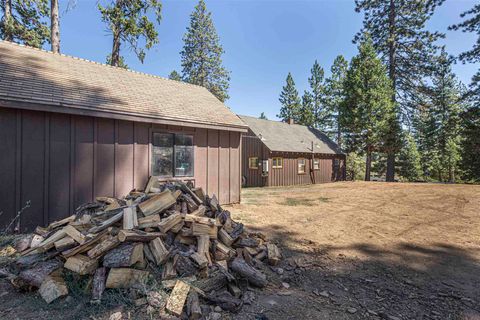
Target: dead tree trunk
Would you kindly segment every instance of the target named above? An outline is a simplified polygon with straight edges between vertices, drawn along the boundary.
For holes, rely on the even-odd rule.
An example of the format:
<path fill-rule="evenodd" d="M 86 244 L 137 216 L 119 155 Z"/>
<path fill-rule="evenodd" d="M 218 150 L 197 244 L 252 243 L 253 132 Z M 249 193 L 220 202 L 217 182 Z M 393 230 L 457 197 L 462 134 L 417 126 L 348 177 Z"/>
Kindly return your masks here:
<path fill-rule="evenodd" d="M 51 48 L 52 52 L 57 54 L 60 53 L 60 40 L 59 19 L 59 11 L 58 0 L 51 0 Z"/>

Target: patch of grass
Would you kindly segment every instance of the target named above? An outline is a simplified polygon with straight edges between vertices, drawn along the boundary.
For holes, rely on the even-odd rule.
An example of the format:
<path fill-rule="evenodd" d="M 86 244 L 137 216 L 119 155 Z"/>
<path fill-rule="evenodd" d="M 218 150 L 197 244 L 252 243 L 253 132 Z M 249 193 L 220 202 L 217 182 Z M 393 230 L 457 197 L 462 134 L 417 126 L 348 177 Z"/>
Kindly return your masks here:
<path fill-rule="evenodd" d="M 314 199 L 300 198 L 291 198 L 287 197 L 284 201 L 279 203 L 280 205 L 291 206 L 314 206 L 315 204 L 315 200 Z"/>

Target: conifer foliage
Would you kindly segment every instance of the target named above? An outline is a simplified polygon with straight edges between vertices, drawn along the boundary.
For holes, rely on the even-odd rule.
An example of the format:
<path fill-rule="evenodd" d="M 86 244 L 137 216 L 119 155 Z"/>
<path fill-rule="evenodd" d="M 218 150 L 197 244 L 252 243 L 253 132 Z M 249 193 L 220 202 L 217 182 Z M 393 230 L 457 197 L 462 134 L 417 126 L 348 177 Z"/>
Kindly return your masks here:
<path fill-rule="evenodd" d="M 221 101 L 224 102 L 229 98 L 228 92 L 230 77 L 229 73 L 222 64 L 222 55 L 224 51 L 222 47 L 212 19 L 211 12 L 207 11 L 206 5 L 204 0 L 200 0 L 190 17 L 190 24 L 183 38 L 184 44 L 183 49 L 180 53 L 181 57 L 182 73 L 183 80 L 187 82 L 205 87 Z"/>
<path fill-rule="evenodd" d="M 281 105 L 280 113 L 277 115 L 282 121 L 287 122 L 291 119 L 298 124 L 300 121 L 300 110 L 302 106 L 297 89 L 296 89 L 294 80 L 291 74 L 292 73 L 288 73 L 285 86 L 283 86 L 280 96 L 279 100 L 282 106 Z"/>

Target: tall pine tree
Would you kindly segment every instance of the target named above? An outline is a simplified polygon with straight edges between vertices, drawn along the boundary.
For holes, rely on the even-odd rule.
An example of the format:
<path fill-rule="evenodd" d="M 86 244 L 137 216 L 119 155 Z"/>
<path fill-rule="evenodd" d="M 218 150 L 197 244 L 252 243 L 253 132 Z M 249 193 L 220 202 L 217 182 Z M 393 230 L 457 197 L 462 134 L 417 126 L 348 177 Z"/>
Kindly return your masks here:
<path fill-rule="evenodd" d="M 207 11 L 206 5 L 204 0 L 200 0 L 190 17 L 190 24 L 183 38 L 184 44 L 183 49 L 180 53 L 181 57 L 182 73 L 183 80 L 187 82 L 205 87 L 221 101 L 223 102 L 229 98 L 228 91 L 230 78 L 229 73 L 222 64 L 222 55 L 224 52 L 212 20 L 211 13 Z"/>
<path fill-rule="evenodd" d="M 316 59 L 311 69 L 311 76 L 307 79 L 310 87 L 310 92 L 304 95 L 303 101 L 312 103 L 308 109 L 305 105 L 303 109 L 307 112 L 305 118 L 313 117 L 313 124 L 320 130 L 326 133 L 331 133 L 332 117 L 330 110 L 326 108 L 324 99 L 325 97 L 325 89 L 324 70 Z M 309 115 L 310 112 L 313 115 Z"/>
<path fill-rule="evenodd" d="M 280 112 L 277 116 L 283 121 L 288 122 L 291 118 L 295 122 L 299 122 L 300 118 L 301 102 L 291 73 L 288 73 L 286 80 L 286 85 L 282 89 L 279 100 L 282 105 Z"/>
<path fill-rule="evenodd" d="M 404 142 L 403 147 L 399 155 L 399 172 L 400 176 L 408 181 L 418 181 L 422 176 L 421 156 L 417 147 L 417 144 L 412 134 L 406 133 L 404 138 Z"/>
<path fill-rule="evenodd" d="M 348 129 L 349 134 L 348 139 L 348 145 L 352 147 L 353 151 L 360 151 L 366 155 L 365 178 L 366 182 L 370 180 L 372 157 L 372 153 L 382 151 L 385 146 L 388 132 L 390 128 L 391 118 L 394 117 L 395 109 L 391 98 L 393 90 L 384 65 L 377 57 L 371 39 L 367 37 L 360 43 L 358 55 L 352 59 L 345 81 L 345 97 L 343 109 L 345 110 L 345 115 L 342 119 L 342 126 Z"/>
<path fill-rule="evenodd" d="M 437 6 L 442 4 L 445 0 L 411 0 L 407 1 L 387 0 L 355 0 L 357 12 L 364 12 L 363 28 L 355 37 L 354 41 L 359 41 L 366 31 L 372 37 L 375 48 L 381 54 L 381 58 L 387 66 L 394 93 L 391 100 L 396 103 L 399 109 L 396 113 L 401 113 L 406 122 L 412 115 L 412 108 L 417 105 L 416 96 L 425 76 L 429 75 L 431 69 L 430 66 L 437 49 L 435 41 L 444 35 L 437 32 L 430 32 L 425 29 L 425 24 L 433 14 Z M 387 181 L 393 181 L 395 169 L 395 155 L 401 145 L 400 140 L 400 127 L 398 123 L 400 115 L 391 119 L 389 138 L 389 144 L 387 162 Z"/>
<path fill-rule="evenodd" d="M 301 105 L 299 109 L 298 119 L 297 122 L 302 125 L 311 127 L 314 126 L 315 122 L 315 113 L 314 96 L 311 92 L 305 91 L 303 96 L 302 97 L 302 101 Z"/>
<path fill-rule="evenodd" d="M 480 112 L 480 108 L 477 106 L 471 106 L 462 116 L 463 133 L 461 157 L 461 168 L 463 172 L 462 178 L 467 181 L 480 182 Z"/>
<path fill-rule="evenodd" d="M 107 58 L 107 63 L 113 66 L 126 67 L 121 52 L 121 48 L 122 44 L 128 44 L 135 53 L 138 59 L 143 63 L 146 54 L 144 49 L 149 49 L 158 42 L 158 33 L 156 29 L 156 24 L 160 24 L 161 18 L 161 3 L 157 0 L 111 0 L 107 6 L 97 4 L 102 16 L 102 21 L 106 23 L 113 36 L 112 50 L 110 54 Z M 149 16 L 152 12 L 155 18 L 155 22 L 150 21 Z M 146 44 L 142 45 L 143 41 Z"/>
<path fill-rule="evenodd" d="M 341 149 L 343 144 L 342 137 L 342 131 L 340 118 L 342 117 L 342 101 L 345 99 L 344 86 L 345 79 L 348 68 L 348 62 L 342 55 L 338 55 L 335 59 L 331 68 L 331 76 L 325 80 L 325 105 L 332 115 L 332 121 L 331 125 L 334 132 L 335 133 L 330 135 L 331 138 L 336 140 L 337 144 Z"/>

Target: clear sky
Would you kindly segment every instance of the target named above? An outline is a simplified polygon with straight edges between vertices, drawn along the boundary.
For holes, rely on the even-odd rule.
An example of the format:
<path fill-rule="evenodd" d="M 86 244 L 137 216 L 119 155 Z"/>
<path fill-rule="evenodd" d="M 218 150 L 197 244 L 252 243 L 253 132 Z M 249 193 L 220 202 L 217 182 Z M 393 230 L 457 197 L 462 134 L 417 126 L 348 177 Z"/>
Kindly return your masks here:
<path fill-rule="evenodd" d="M 352 42 L 353 35 L 361 28 L 362 15 L 354 11 L 354 0 L 206 0 L 207 8 L 212 12 L 214 23 L 225 51 L 223 58 L 225 67 L 231 71 L 230 98 L 226 103 L 235 113 L 257 116 L 263 111 L 270 119 L 274 119 L 280 108 L 278 98 L 288 72 L 292 73 L 300 94 L 308 87 L 307 81 L 312 64 L 317 59 L 328 75 L 331 64 L 337 55 L 342 54 L 349 60 L 356 52 L 356 47 Z M 73 9 L 66 11 L 67 3 L 73 0 L 60 0 L 61 24 L 61 49 L 62 53 L 100 62 L 104 62 L 111 49 L 112 38 L 101 19 L 97 6 L 97 0 L 76 0 L 76 5 Z M 149 51 L 142 65 L 126 46 L 122 52 L 130 69 L 166 77 L 174 69 L 181 70 L 179 53 L 183 45 L 182 37 L 189 22 L 189 16 L 198 1 L 192 0 L 163 0 L 163 20 L 158 28 L 160 43 Z M 474 35 L 451 31 L 447 31 L 447 26 L 460 21 L 459 14 L 472 7 L 478 1 L 468 0 L 446 0 L 443 6 L 439 8 L 429 23 L 427 28 L 447 33 L 445 44 L 449 53 L 454 55 L 471 48 L 476 39 Z M 454 70 L 463 82 L 468 83 L 479 66 L 456 64 Z"/>

